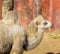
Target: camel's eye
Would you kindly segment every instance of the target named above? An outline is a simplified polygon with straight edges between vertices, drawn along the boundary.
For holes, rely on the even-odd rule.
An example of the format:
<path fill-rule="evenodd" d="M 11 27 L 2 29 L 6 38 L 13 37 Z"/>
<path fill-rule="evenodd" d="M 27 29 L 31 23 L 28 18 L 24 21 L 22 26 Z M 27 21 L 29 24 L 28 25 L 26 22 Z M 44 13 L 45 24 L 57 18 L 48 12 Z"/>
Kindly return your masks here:
<path fill-rule="evenodd" d="M 36 25 L 39 25 L 40 23 L 41 22 L 36 22 Z"/>
<path fill-rule="evenodd" d="M 47 25 L 47 22 L 42 23 L 45 25 Z"/>

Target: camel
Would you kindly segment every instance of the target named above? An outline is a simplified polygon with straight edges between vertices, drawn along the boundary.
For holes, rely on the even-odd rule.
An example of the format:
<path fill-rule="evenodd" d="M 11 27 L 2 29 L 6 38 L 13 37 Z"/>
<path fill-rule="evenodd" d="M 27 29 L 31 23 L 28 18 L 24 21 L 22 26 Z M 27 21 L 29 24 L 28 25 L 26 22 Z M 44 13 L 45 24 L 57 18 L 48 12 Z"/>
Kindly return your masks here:
<path fill-rule="evenodd" d="M 44 31 L 47 29 L 52 27 L 52 26 L 51 22 L 48 21 L 44 19 L 42 15 L 40 15 L 31 21 L 27 28 L 27 30 L 24 29 L 19 23 L 20 18 L 17 12 L 15 11 L 10 11 L 6 14 L 5 19 L 4 17 L 1 21 L 0 19 L 0 54 L 23 54 L 24 49 L 25 50 L 29 50 L 33 49 L 37 46 L 38 46 L 41 41 L 43 37 Z"/>

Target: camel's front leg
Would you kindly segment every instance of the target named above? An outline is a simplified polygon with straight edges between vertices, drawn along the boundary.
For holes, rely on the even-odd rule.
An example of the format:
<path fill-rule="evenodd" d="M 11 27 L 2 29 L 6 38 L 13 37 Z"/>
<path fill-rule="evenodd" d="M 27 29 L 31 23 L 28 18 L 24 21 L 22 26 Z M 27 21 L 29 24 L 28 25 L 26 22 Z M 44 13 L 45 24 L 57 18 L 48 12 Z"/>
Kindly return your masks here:
<path fill-rule="evenodd" d="M 15 37 L 17 38 L 14 38 L 14 40 L 12 48 L 10 54 L 23 54 L 23 42 L 19 37 Z"/>

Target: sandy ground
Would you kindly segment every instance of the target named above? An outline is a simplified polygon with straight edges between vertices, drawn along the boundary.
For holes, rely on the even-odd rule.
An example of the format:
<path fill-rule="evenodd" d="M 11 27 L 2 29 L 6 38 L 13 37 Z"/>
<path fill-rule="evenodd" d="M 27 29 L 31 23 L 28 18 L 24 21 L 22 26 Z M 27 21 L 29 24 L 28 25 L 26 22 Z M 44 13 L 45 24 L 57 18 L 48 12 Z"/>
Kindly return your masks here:
<path fill-rule="evenodd" d="M 46 35 L 45 35 L 42 41 L 35 49 L 27 51 L 24 51 L 24 54 L 60 54 L 60 37 L 59 39 L 55 38 L 52 38 Z M 56 36 L 57 36 L 57 35 L 56 34 Z"/>

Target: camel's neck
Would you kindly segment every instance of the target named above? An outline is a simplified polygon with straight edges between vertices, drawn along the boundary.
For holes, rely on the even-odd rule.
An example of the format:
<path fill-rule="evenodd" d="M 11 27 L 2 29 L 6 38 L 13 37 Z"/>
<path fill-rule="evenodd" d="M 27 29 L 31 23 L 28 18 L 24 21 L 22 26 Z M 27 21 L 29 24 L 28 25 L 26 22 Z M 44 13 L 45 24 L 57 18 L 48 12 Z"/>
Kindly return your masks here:
<path fill-rule="evenodd" d="M 43 29 L 39 28 L 37 32 L 38 37 L 41 37 L 39 36 L 43 35 L 44 31 Z"/>
<path fill-rule="evenodd" d="M 29 37 L 32 37 L 30 36 L 35 37 L 37 36 L 35 35 L 40 36 L 41 36 L 42 33 L 44 33 L 44 30 L 40 28 L 38 29 L 33 30 L 35 29 L 30 30 L 32 29 L 28 29 L 28 31 L 27 32 Z"/>
<path fill-rule="evenodd" d="M 33 28 L 32 30 L 28 29 L 28 36 L 29 34 L 28 39 L 28 47 L 26 48 L 30 49 L 35 48 L 40 42 L 43 36 L 44 30 L 43 30 L 39 28 L 37 31 L 33 31 Z"/>

